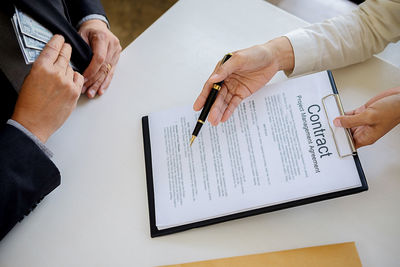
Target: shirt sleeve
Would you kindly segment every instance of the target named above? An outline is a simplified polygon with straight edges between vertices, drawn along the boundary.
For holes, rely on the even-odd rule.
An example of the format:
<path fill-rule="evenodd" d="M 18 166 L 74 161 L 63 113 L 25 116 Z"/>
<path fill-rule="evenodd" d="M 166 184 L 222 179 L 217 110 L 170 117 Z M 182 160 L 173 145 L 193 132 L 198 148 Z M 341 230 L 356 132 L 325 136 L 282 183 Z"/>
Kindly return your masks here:
<path fill-rule="evenodd" d="M 24 133 L 26 135 L 44 152 L 48 158 L 49 158 L 53 157 L 53 153 L 41 142 L 38 138 L 27 129 L 19 123 L 11 119 L 10 119 L 6 123 L 12 126 L 13 126 Z"/>
<path fill-rule="evenodd" d="M 400 0 L 367 0 L 349 15 L 335 17 L 331 19 L 292 31 L 285 35 L 290 41 L 294 50 L 295 60 L 295 67 L 291 73 L 285 73 L 289 76 L 293 76 L 330 69 L 338 68 L 363 61 L 382 51 L 390 42 L 397 42 L 400 38 Z"/>
<path fill-rule="evenodd" d="M 79 29 L 82 24 L 87 21 L 97 19 L 102 21 L 107 25 L 108 29 L 110 29 L 110 25 L 109 22 L 105 16 L 97 14 L 92 14 L 87 16 L 86 16 L 80 20 L 76 26 L 77 29 Z"/>

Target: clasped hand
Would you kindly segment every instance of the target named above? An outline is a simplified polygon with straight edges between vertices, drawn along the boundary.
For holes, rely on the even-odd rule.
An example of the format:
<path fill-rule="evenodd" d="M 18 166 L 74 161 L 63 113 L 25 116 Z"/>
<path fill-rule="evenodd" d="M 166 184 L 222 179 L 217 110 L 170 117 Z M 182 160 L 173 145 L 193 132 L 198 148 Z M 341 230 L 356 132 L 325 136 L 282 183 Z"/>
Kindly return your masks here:
<path fill-rule="evenodd" d="M 81 36 L 92 49 L 93 53 L 93 57 L 89 65 L 83 74 L 85 78 L 85 82 L 81 92 L 86 94 L 89 98 L 93 98 L 97 94 L 102 95 L 108 87 L 111 81 L 122 49 L 118 38 L 111 32 L 103 21 L 95 19 L 84 22 L 80 27 L 78 32 Z"/>

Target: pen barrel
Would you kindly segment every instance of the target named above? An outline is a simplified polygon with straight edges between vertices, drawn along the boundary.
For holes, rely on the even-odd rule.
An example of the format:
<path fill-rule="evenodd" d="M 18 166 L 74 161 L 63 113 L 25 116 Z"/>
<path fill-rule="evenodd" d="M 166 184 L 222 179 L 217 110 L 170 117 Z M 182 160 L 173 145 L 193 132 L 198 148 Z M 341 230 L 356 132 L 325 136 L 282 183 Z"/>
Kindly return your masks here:
<path fill-rule="evenodd" d="M 219 91 L 215 88 L 213 88 L 207 98 L 204 106 L 197 122 L 194 130 L 192 134 L 192 135 L 197 137 L 198 134 L 202 126 L 205 122 L 209 113 L 210 110 L 213 104 L 214 103 Z"/>
<path fill-rule="evenodd" d="M 196 136 L 197 137 L 203 124 L 204 123 L 197 122 L 194 130 L 192 134 L 192 136 Z"/>
<path fill-rule="evenodd" d="M 199 133 L 201 128 L 205 122 L 210 111 L 212 106 L 214 103 L 217 97 L 218 93 L 222 86 L 223 82 L 224 81 L 220 81 L 220 82 L 214 84 L 209 95 L 208 96 L 205 103 L 195 127 L 194 132 L 193 130 L 192 136 L 191 145 L 194 139 Z M 230 53 L 225 55 L 221 62 L 221 64 L 223 64 L 233 55 Z"/>
<path fill-rule="evenodd" d="M 214 86 L 211 91 L 207 98 L 204 106 L 198 119 L 204 122 L 205 122 L 209 113 L 210 110 L 218 94 L 219 90 L 214 87 L 216 86 Z M 218 88 L 220 88 L 219 86 Z"/>
<path fill-rule="evenodd" d="M 225 55 L 221 61 L 221 64 L 224 64 L 232 55 L 233 54 L 229 53 Z"/>

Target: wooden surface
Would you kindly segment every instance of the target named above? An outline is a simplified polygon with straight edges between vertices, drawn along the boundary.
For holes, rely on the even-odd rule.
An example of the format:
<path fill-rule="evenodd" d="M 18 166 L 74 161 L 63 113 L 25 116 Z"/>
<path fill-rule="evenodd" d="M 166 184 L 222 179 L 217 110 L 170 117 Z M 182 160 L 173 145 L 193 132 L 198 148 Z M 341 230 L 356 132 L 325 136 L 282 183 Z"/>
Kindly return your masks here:
<path fill-rule="evenodd" d="M 349 243 L 336 244 L 290 250 L 258 254 L 241 256 L 219 259 L 181 264 L 164 266 L 167 267 L 250 267 L 264 267 L 268 266 L 275 267 L 342 267 L 362 267 L 354 242 L 347 242 Z"/>

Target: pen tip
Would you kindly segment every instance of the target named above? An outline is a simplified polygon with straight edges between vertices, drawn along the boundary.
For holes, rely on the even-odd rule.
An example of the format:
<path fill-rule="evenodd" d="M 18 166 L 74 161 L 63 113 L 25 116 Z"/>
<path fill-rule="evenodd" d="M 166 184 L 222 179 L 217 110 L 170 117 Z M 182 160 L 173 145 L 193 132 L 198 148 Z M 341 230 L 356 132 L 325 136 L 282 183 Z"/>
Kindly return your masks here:
<path fill-rule="evenodd" d="M 190 146 L 192 146 L 193 141 L 195 140 L 196 136 L 192 135 L 190 142 Z"/>

